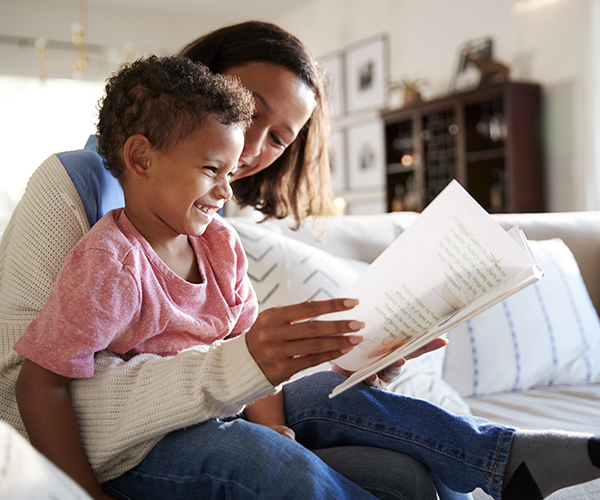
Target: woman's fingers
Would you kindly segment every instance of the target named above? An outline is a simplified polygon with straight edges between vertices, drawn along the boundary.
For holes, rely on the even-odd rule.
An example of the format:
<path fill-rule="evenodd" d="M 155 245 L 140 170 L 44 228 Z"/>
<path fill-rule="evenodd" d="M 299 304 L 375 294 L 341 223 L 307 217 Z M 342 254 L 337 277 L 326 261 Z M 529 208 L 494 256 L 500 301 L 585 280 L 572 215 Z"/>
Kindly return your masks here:
<path fill-rule="evenodd" d="M 336 358 L 349 351 L 364 339 L 359 335 L 349 335 L 364 328 L 364 323 L 352 320 L 322 321 L 309 319 L 328 313 L 352 309 L 358 302 L 354 299 L 335 299 L 326 301 L 313 301 L 291 306 L 270 309 L 261 313 L 246 337 L 248 349 L 263 372 L 272 384 L 277 385 L 286 380 L 299 371 Z"/>
<path fill-rule="evenodd" d="M 273 316 L 278 322 L 289 324 L 317 317 L 322 315 L 351 309 L 358 305 L 358 300 L 349 298 L 336 299 L 319 301 L 308 301 L 298 304 L 268 309 L 260 314 Z"/>
<path fill-rule="evenodd" d="M 279 337 L 283 340 L 288 341 L 307 339 L 316 339 L 338 335 L 351 334 L 362 330 L 366 325 L 362 322 L 351 320 L 340 320 L 334 321 L 314 320 L 310 320 L 292 324 L 283 329 Z M 349 335 L 346 337 L 351 338 Z"/>
<path fill-rule="evenodd" d="M 386 386 L 393 381 L 396 377 L 400 375 L 402 366 L 407 362 L 402 358 L 377 373 L 377 378 Z"/>
<path fill-rule="evenodd" d="M 406 359 L 413 359 L 418 357 L 429 352 L 436 350 L 445 346 L 448 344 L 448 340 L 440 337 L 435 339 L 419 349 L 410 354 L 406 356 Z"/>

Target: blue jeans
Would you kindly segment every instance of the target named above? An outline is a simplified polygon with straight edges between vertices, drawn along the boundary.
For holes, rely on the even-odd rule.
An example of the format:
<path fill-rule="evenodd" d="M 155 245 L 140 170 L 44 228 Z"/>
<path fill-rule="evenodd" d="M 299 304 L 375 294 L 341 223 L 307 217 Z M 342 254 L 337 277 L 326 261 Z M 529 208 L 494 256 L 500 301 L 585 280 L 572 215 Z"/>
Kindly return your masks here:
<path fill-rule="evenodd" d="M 192 427 L 171 433 L 162 440 L 137 467 L 103 486 L 107 494 L 118 499 L 185 499 L 196 498 L 219 499 L 368 499 L 373 500 L 374 496 L 329 468 L 310 451 L 339 446 L 367 446 L 400 452 L 415 457 L 431 470 L 436 481 L 451 499 L 451 492 L 467 493 L 479 487 L 496 498 L 500 498 L 503 473 L 514 431 L 479 418 L 456 416 L 427 402 L 359 385 L 332 399 L 327 398 L 332 388 L 343 380 L 343 374 L 324 372 L 302 378 L 284 386 L 286 424 L 295 431 L 297 443 L 264 427 L 250 423 L 241 418 L 229 421 L 211 420 Z M 418 491 L 408 498 L 419 498 Z"/>

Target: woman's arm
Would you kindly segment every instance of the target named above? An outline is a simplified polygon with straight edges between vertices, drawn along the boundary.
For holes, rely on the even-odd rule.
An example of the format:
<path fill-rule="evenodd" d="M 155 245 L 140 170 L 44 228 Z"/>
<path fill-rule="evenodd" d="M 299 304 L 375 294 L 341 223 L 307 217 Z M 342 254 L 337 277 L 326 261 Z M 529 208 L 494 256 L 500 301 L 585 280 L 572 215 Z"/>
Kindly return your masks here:
<path fill-rule="evenodd" d="M 23 364 L 16 385 L 16 396 L 20 412 L 31 442 L 34 447 L 72 478 L 94 498 L 106 498 L 86 458 L 79 435 L 77 422 L 67 387 L 71 379 L 54 373 L 26 359 Z"/>

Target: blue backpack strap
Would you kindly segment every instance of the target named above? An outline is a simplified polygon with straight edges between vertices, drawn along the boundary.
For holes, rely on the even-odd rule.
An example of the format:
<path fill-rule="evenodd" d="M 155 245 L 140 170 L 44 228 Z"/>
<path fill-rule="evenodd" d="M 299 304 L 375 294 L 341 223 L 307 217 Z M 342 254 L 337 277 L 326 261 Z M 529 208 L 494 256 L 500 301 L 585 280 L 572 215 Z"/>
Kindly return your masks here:
<path fill-rule="evenodd" d="M 88 140 L 83 150 L 65 152 L 56 154 L 65 168 L 80 196 L 91 228 L 94 224 L 109 211 L 124 206 L 124 197 L 122 189 L 118 181 L 103 165 L 103 159 L 97 152 L 97 137 L 92 135 Z"/>

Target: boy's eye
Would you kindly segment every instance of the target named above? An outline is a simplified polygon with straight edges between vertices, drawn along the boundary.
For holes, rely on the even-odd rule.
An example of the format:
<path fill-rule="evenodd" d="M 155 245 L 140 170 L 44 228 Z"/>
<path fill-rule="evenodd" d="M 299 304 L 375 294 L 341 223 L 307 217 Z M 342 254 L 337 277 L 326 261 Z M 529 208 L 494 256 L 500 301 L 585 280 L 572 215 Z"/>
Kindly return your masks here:
<path fill-rule="evenodd" d="M 209 171 L 214 174 L 218 173 L 218 168 L 213 166 L 204 166 L 203 168 Z"/>

